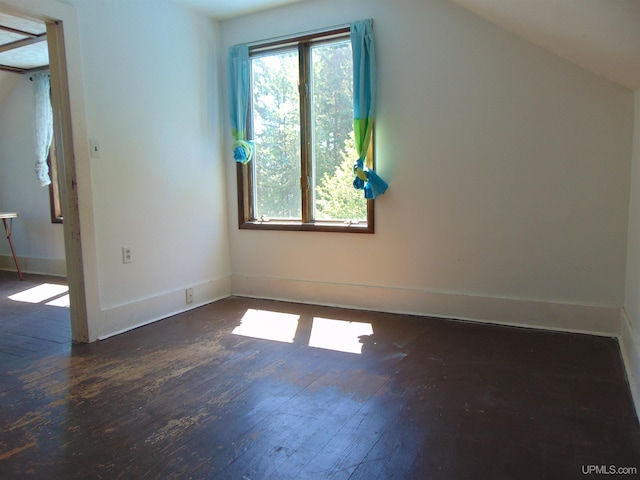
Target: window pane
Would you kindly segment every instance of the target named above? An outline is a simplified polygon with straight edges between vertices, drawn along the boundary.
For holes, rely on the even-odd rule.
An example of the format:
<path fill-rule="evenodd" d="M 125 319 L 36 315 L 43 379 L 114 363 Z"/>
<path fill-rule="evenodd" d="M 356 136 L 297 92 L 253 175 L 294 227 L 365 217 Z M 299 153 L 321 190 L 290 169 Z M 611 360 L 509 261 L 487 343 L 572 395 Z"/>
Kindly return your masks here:
<path fill-rule="evenodd" d="M 56 154 L 55 139 L 52 140 L 47 161 L 49 168 L 51 182 L 49 188 L 51 219 L 52 223 L 63 223 L 62 208 L 59 188 L 58 165 L 58 160 Z"/>
<path fill-rule="evenodd" d="M 357 159 L 353 130 L 352 59 L 351 45 L 349 40 L 314 46 L 311 50 L 312 115 L 314 190 L 314 215 L 316 220 L 367 220 L 367 204 L 362 192 L 353 188 L 353 163 Z"/>
<path fill-rule="evenodd" d="M 257 219 L 263 217 L 273 219 L 301 219 L 301 194 L 300 183 L 301 171 L 300 148 L 300 133 L 298 55 L 297 50 L 264 55 L 252 58 L 253 128 L 255 145 L 254 176 L 254 211 Z"/>

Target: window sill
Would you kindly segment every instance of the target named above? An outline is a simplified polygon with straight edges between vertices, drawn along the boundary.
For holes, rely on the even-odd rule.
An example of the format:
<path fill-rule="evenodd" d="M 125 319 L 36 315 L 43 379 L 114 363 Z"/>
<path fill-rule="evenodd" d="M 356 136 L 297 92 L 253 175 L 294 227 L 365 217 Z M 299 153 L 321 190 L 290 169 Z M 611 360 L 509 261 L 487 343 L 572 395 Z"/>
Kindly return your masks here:
<path fill-rule="evenodd" d="M 374 230 L 373 225 L 364 222 L 360 223 L 328 222 L 322 222 L 306 223 L 295 221 L 279 221 L 272 220 L 268 221 L 250 221 L 244 222 L 239 225 L 239 229 L 256 230 L 296 231 L 336 232 L 341 233 L 356 233 L 373 234 Z"/>

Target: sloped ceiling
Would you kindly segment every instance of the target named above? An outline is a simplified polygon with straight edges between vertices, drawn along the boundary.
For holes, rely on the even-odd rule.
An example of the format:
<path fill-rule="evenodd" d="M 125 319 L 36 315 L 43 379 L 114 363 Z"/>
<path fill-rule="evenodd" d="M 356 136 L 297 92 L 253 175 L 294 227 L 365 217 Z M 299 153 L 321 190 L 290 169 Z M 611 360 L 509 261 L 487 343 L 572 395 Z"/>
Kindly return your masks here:
<path fill-rule="evenodd" d="M 634 90 L 640 88 L 640 0 L 450 0 L 489 21 L 542 47 L 568 60 L 626 87 Z"/>
<path fill-rule="evenodd" d="M 632 90 L 640 88 L 640 0 L 449 0 L 493 23 L 542 47 L 566 59 Z M 213 18 L 224 20 L 231 17 L 301 0 L 172 0 L 178 3 L 197 10 Z M 399 9 L 404 1 L 420 1 L 427 2 L 431 0 L 392 0 Z"/>

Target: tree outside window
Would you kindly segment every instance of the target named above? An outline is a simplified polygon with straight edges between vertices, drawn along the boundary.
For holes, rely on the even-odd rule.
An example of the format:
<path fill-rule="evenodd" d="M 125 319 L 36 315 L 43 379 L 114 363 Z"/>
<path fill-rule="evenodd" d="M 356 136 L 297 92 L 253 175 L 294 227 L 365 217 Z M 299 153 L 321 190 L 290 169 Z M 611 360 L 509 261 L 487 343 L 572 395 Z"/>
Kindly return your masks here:
<path fill-rule="evenodd" d="M 353 186 L 353 165 L 358 156 L 355 149 L 353 127 L 353 73 L 351 45 L 347 29 L 317 36 L 309 36 L 267 46 L 259 46 L 251 48 L 251 92 L 249 112 L 249 131 L 255 147 L 253 159 L 248 165 L 238 165 L 240 221 L 241 228 L 260 228 L 373 232 L 373 202 L 367 200 Z"/>

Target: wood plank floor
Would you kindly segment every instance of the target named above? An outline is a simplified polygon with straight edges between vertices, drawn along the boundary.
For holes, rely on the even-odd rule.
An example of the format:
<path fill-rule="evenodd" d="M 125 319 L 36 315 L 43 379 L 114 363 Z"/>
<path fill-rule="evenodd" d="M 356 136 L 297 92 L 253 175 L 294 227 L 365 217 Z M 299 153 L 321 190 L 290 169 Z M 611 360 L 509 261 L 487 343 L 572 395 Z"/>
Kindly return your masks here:
<path fill-rule="evenodd" d="M 67 286 L 65 278 L 24 273 L 24 281 L 20 281 L 16 272 L 0 271 L 0 365 L 16 360 L 43 355 L 53 351 L 69 351 L 71 336 L 69 310 L 64 305 L 64 290 Z M 10 299 L 17 296 L 18 300 Z"/>
<path fill-rule="evenodd" d="M 0 479 L 91 479 L 475 479 L 546 479 L 601 478 L 583 473 L 591 464 L 640 468 L 640 432 L 616 339 L 514 328 L 233 297 L 100 342 L 51 351 L 41 358 L 23 357 L 0 366 Z M 277 337 L 284 341 L 255 338 L 249 335 Z"/>

